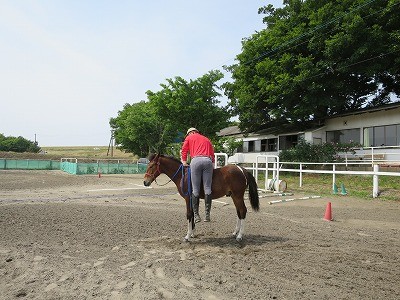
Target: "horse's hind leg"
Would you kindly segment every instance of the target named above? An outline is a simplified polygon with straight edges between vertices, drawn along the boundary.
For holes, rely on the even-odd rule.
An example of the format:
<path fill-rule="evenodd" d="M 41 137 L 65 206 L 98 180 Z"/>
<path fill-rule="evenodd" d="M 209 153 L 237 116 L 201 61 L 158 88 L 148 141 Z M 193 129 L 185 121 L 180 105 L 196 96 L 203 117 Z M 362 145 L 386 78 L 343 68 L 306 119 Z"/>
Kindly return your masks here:
<path fill-rule="evenodd" d="M 244 203 L 244 202 L 243 198 L 239 199 L 235 198 L 233 198 L 237 211 L 237 220 L 235 229 L 233 233 L 233 234 L 236 238 L 237 241 L 241 241 L 243 238 L 245 222 L 245 218 L 247 213 L 247 209 Z"/>
<path fill-rule="evenodd" d="M 233 234 L 238 242 L 242 241 L 244 232 L 245 223 L 245 219 L 240 219 L 238 216 L 236 225 L 235 230 L 233 233 Z"/>
<path fill-rule="evenodd" d="M 241 225 L 241 220 L 238 216 L 237 219 L 237 220 L 235 229 L 233 233 L 233 237 L 234 236 L 236 237 L 239 232 Z"/>

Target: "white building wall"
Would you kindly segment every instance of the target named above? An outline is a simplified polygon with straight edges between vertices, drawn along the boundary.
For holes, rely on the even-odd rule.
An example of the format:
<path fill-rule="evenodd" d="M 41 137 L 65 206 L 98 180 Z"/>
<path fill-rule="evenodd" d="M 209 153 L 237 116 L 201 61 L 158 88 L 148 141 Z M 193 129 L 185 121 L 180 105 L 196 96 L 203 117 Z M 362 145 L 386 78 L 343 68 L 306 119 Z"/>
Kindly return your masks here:
<path fill-rule="evenodd" d="M 339 117 L 332 119 L 327 119 L 325 123 L 326 127 L 326 131 L 347 129 L 368 127 L 375 126 L 379 126 L 395 124 L 400 124 L 400 108 L 396 109 L 386 110 L 370 113 L 366 113 L 341 117 Z"/>
<path fill-rule="evenodd" d="M 349 129 L 360 128 L 360 141 L 363 141 L 363 129 L 367 127 L 400 124 L 400 107 L 386 110 L 369 112 L 328 119 L 325 120 L 325 126 L 313 131 L 308 131 L 304 132 L 304 137 L 306 141 L 316 144 L 326 142 L 326 131 L 346 130 Z M 257 135 L 255 134 L 241 139 L 245 142 L 250 141 L 254 141 L 255 152 L 247 153 L 248 149 L 246 149 L 247 143 L 244 143 L 244 153 L 235 154 L 234 157 L 230 157 L 231 162 L 245 162 L 254 163 L 258 155 L 278 155 L 278 152 L 261 152 L 261 140 L 264 139 L 276 138 L 278 136 L 268 135 Z"/>

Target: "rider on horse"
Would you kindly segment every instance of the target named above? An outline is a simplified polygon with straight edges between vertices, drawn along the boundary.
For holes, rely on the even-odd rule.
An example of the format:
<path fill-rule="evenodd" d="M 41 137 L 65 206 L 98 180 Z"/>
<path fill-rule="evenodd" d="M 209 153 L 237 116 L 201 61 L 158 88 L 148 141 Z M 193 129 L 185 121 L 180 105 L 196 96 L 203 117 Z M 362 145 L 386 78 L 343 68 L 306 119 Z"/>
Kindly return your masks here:
<path fill-rule="evenodd" d="M 181 151 L 181 161 L 184 166 L 188 166 L 187 161 L 188 152 L 190 153 L 191 159 L 190 165 L 192 185 L 192 202 L 195 224 L 201 221 L 199 214 L 199 201 L 201 185 L 202 180 L 203 184 L 205 196 L 205 217 L 204 222 L 210 222 L 210 213 L 212 200 L 211 196 L 212 190 L 211 190 L 214 165 L 214 149 L 210 140 L 199 132 L 197 129 L 192 127 L 188 129 Z"/>

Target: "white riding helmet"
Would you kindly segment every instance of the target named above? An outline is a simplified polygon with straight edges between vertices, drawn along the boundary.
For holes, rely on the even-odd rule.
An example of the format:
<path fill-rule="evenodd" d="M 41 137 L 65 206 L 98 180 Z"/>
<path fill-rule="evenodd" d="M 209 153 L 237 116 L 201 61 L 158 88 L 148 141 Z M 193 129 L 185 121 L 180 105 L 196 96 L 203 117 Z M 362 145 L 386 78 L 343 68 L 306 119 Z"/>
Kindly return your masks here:
<path fill-rule="evenodd" d="M 192 127 L 188 129 L 186 135 L 187 136 L 190 132 L 194 131 L 199 132 L 196 128 Z"/>

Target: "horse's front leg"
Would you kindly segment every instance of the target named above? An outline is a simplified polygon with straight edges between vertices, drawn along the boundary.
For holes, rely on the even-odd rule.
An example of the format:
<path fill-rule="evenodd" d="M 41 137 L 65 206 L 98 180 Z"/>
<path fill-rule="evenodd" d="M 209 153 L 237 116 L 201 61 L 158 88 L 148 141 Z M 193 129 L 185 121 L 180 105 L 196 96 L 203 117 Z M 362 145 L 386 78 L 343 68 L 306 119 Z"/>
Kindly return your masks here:
<path fill-rule="evenodd" d="M 192 238 L 194 237 L 195 225 L 194 220 L 194 216 L 193 211 L 190 204 L 190 198 L 185 198 L 186 202 L 187 214 L 187 218 L 188 224 L 187 233 L 185 237 L 184 236 L 184 241 L 187 242 Z"/>

